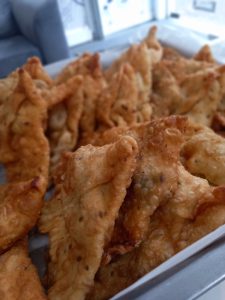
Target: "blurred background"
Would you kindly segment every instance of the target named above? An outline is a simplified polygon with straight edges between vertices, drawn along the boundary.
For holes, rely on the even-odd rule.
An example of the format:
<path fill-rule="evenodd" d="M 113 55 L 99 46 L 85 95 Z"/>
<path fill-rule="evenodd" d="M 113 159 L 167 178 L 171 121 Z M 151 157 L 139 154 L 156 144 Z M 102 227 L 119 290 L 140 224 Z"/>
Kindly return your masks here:
<path fill-rule="evenodd" d="M 58 0 L 59 5 L 68 44 L 72 48 L 86 42 L 93 41 L 103 41 L 99 46 L 100 50 L 111 46 L 110 40 L 118 39 L 113 46 L 127 42 L 131 36 L 129 29 L 133 28 L 137 35 L 139 30 L 143 27 L 142 25 L 156 21 L 162 21 L 178 26 L 190 29 L 199 34 L 205 35 L 212 40 L 219 38 L 224 37 L 225 13 L 225 6 L 223 0 L 184 0 L 142 0 L 140 1 L 130 0 Z M 77 46 L 74 50 L 79 49 Z"/>
<path fill-rule="evenodd" d="M 160 41 L 169 46 L 174 46 L 185 55 L 191 55 L 206 43 L 210 45 L 218 61 L 224 63 L 223 53 L 225 53 L 225 32 L 224 28 L 225 22 L 225 9 L 224 0 L 138 0 L 40 0 L 36 1 L 30 0 L 0 0 L 0 77 L 4 77 L 15 68 L 22 65 L 28 57 L 34 55 L 39 56 L 44 64 L 49 64 L 69 57 L 73 57 L 85 51 L 96 52 L 119 50 L 127 47 L 131 44 L 139 41 L 145 36 L 151 25 L 156 24 L 158 28 L 158 37 Z"/>

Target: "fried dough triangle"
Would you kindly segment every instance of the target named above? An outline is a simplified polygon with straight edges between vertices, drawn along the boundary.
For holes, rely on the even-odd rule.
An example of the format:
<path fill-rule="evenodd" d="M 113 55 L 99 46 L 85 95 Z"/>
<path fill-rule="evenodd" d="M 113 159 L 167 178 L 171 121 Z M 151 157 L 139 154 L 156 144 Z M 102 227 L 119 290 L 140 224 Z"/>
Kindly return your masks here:
<path fill-rule="evenodd" d="M 36 87 L 44 94 L 50 93 L 49 92 L 49 91 L 53 86 L 53 81 L 52 79 L 45 70 L 39 58 L 37 57 L 32 57 L 27 60 L 27 61 L 22 67 L 22 69 L 26 71 L 29 74 L 33 81 Z M 5 79 L 1 81 L 8 81 L 6 82 L 10 84 L 10 80 L 13 87 L 13 89 L 11 89 L 11 93 L 13 93 L 15 89 L 18 84 L 19 77 L 18 75 L 19 71 L 19 67 Z M 1 82 L 0 83 L 0 92 L 1 90 Z M 13 81 L 11 80 L 14 80 L 14 85 L 13 85 Z M 8 93 L 10 93 L 10 90 L 8 90 Z M 4 93 L 4 88 L 3 91 Z"/>
<path fill-rule="evenodd" d="M 61 103 L 66 99 L 74 95 L 74 88 L 77 87 L 78 78 L 77 77 L 79 76 L 73 76 L 64 83 L 62 83 L 58 85 L 54 85 L 50 88 L 38 88 L 40 93 L 42 97 L 46 102 L 49 110 L 50 109 L 52 108 L 59 103 Z M 80 78 L 80 84 L 82 81 L 81 76 Z"/>
<path fill-rule="evenodd" d="M 61 154 L 65 151 L 73 151 L 77 143 L 78 137 L 79 122 L 83 111 L 83 78 L 80 76 L 75 76 L 76 80 L 71 87 L 72 91 L 70 96 L 65 98 L 62 102 L 54 106 L 49 110 L 48 123 L 47 134 L 50 145 L 51 158 L 50 159 L 50 176 L 51 178 L 57 165 L 59 161 Z"/>
<path fill-rule="evenodd" d="M 50 253 L 49 276 L 50 282 L 49 299 L 84 299 L 93 283 L 95 274 L 99 267 L 105 243 L 110 239 L 116 217 L 126 194 L 126 188 L 130 185 L 132 175 L 135 167 L 135 158 L 137 154 L 137 144 L 131 137 L 123 137 L 116 143 L 100 147 L 95 147 L 90 145 L 80 148 L 74 153 L 68 154 L 61 166 L 56 187 L 56 193 L 52 200 L 47 203 L 43 209 L 40 221 L 40 228 L 41 232 L 49 234 L 50 242 Z"/>
<path fill-rule="evenodd" d="M 4 251 L 16 241 L 24 237 L 29 231 L 35 225 L 40 213 L 43 202 L 43 198 L 45 190 L 45 179 L 36 177 L 32 180 L 25 182 L 14 183 L 10 184 L 0 185 L 0 252 Z"/>
<path fill-rule="evenodd" d="M 163 47 L 163 53 L 162 60 L 171 61 L 176 61 L 181 60 L 186 58 L 180 53 L 176 50 L 172 48 L 168 47 Z"/>
<path fill-rule="evenodd" d="M 180 85 L 182 93 L 184 97 L 184 101 L 180 108 L 178 108 L 177 113 L 181 113 L 187 115 L 192 120 L 198 123 L 203 125 L 210 126 L 212 122 L 213 117 L 220 103 L 225 92 L 225 66 L 218 66 L 220 67 L 210 68 L 206 70 L 199 71 L 191 75 L 185 76 Z"/>
<path fill-rule="evenodd" d="M 103 91 L 101 96 L 98 102 L 97 109 L 97 119 L 102 126 L 106 128 L 117 126 L 131 125 L 136 123 L 138 120 L 137 116 L 138 112 L 137 110 L 138 104 L 138 90 L 137 90 L 135 73 L 131 65 L 125 62 L 121 67 L 118 73 L 114 74 L 111 82 L 107 88 Z"/>
<path fill-rule="evenodd" d="M 0 105 L 4 104 L 8 99 L 13 92 L 16 87 L 18 81 L 17 78 L 17 74 L 12 75 L 14 76 L 9 76 L 5 78 L 1 79 L 0 80 Z"/>
<path fill-rule="evenodd" d="M 0 160 L 6 167 L 7 178 L 10 182 L 25 181 L 40 176 L 46 179 L 46 184 L 47 184 L 49 161 L 49 147 L 48 142 L 44 134 L 44 124 L 47 118 L 47 103 L 41 96 L 28 73 L 21 68 L 18 72 L 19 80 L 16 88 L 8 100 L 0 108 L 0 117 L 1 121 L 0 128 Z"/>
<path fill-rule="evenodd" d="M 97 101 L 102 91 L 105 86 L 105 82 L 103 78 L 103 74 L 101 78 L 94 78 L 90 75 L 88 75 L 84 77 L 83 94 L 84 92 L 84 104 L 79 126 L 80 128 L 81 135 L 81 139 L 85 140 L 86 139 L 93 134 L 96 128 L 96 113 Z"/>
<path fill-rule="evenodd" d="M 96 110 L 97 100 L 102 90 L 106 84 L 103 75 L 100 61 L 100 57 L 98 53 L 94 54 L 85 53 L 79 58 L 66 66 L 62 71 L 57 77 L 56 82 L 57 85 L 68 81 L 74 76 L 81 75 L 84 77 L 83 84 L 83 107 L 82 112 L 79 123 L 80 133 L 82 141 L 80 144 L 86 144 L 86 140 L 88 140 L 95 130 L 96 126 Z"/>
<path fill-rule="evenodd" d="M 207 181 L 191 175 L 180 165 L 178 169 L 179 180 L 176 192 L 168 201 L 159 207 L 152 217 L 149 223 L 149 230 L 146 239 L 141 243 L 139 247 L 126 254 L 119 257 L 110 264 L 101 267 L 96 275 L 94 288 L 87 299 L 95 300 L 108 299 L 121 290 L 125 288 L 166 260 L 182 249 L 214 230 L 221 225 L 225 223 L 225 187 L 210 187 Z"/>
<path fill-rule="evenodd" d="M 42 96 L 45 100 L 47 103 L 49 109 L 50 109 L 59 103 L 63 102 L 65 98 L 68 98 L 73 92 L 73 86 L 76 85 L 76 79 L 72 78 L 66 82 L 64 82 L 58 85 L 59 86 L 54 86 L 54 82 L 53 80 L 47 73 L 44 69 L 40 61 L 37 57 L 33 57 L 29 59 L 23 67 L 24 70 L 27 71 L 33 80 L 37 89 L 39 90 Z"/>
<path fill-rule="evenodd" d="M 11 249 L 0 256 L 0 298 L 6 300 L 47 300 L 40 282 L 38 276 L 37 272 L 35 268 L 32 264 L 30 258 L 28 257 L 27 242 L 25 241 L 20 241 L 15 245 Z"/>
<path fill-rule="evenodd" d="M 208 62 L 209 63 L 216 64 L 216 63 L 210 48 L 208 45 L 204 45 L 199 51 L 198 54 L 197 52 L 193 58 L 198 61 Z"/>
<path fill-rule="evenodd" d="M 57 85 L 66 81 L 75 75 L 83 75 L 83 76 L 87 75 L 92 76 L 92 77 L 97 79 L 102 77 L 102 73 L 100 63 L 100 57 L 98 53 L 92 54 L 88 53 L 84 53 L 82 56 L 68 64 L 58 75 L 55 80 L 55 82 Z"/>
<path fill-rule="evenodd" d="M 138 93 L 138 99 L 137 112 L 138 110 L 137 117 L 140 122 L 149 121 L 151 117 L 152 110 L 149 102 L 149 98 L 151 93 L 152 87 L 152 63 L 151 56 L 149 56 L 148 49 L 145 43 L 139 45 L 132 45 L 126 52 L 122 54 L 120 58 L 113 63 L 105 72 L 105 75 L 109 83 L 113 78 L 114 74 L 116 74 L 124 63 L 128 63 L 132 66 L 135 73 L 136 81 L 136 85 Z"/>
<path fill-rule="evenodd" d="M 198 69 L 191 71 L 191 60 L 186 64 L 190 63 L 190 70 L 184 71 L 187 73 L 180 75 L 179 80 L 173 74 L 170 67 L 163 61 L 153 67 L 153 91 L 151 99 L 151 104 L 153 108 L 153 117 L 158 118 L 156 117 L 167 116 L 173 114 L 180 114 L 189 116 L 190 119 L 202 125 L 210 126 L 217 110 L 221 107 L 221 103 L 225 90 L 225 70 L 224 66 L 213 66 L 211 65 L 206 68 Z M 180 67 L 183 71 L 186 66 Z M 171 63 L 177 63 L 176 61 Z"/>
<path fill-rule="evenodd" d="M 152 63 L 155 64 L 161 61 L 163 54 L 163 48 L 162 46 L 156 38 L 157 28 L 156 26 L 152 26 L 149 31 L 147 37 L 141 42 L 146 44 L 148 48 L 150 57 L 151 57 Z"/>
<path fill-rule="evenodd" d="M 53 81 L 52 79 L 45 70 L 39 58 L 37 57 L 32 57 L 28 59 L 26 63 L 23 67 L 24 70 L 27 71 L 33 80 L 36 80 L 44 82 L 48 87 L 51 87 L 53 85 Z"/>
<path fill-rule="evenodd" d="M 172 74 L 167 68 L 163 62 L 156 64 L 153 68 L 153 87 L 152 94 L 150 99 L 153 110 L 153 118 L 165 117 L 174 114 L 181 105 L 183 100 L 183 96 L 181 92 L 180 88 L 175 78 Z"/>
<path fill-rule="evenodd" d="M 140 245 L 145 238 L 148 230 L 150 218 L 158 207 L 173 196 L 177 188 L 178 174 L 177 170 L 180 158 L 180 149 L 184 141 L 182 136 L 187 125 L 187 119 L 183 117 L 174 116 L 169 118 L 159 119 L 150 123 L 132 127 L 128 130 L 124 130 L 124 133 L 119 132 L 120 135 L 123 134 L 133 137 L 137 142 L 139 149 L 139 154 L 137 158 L 137 166 L 134 172 L 132 182 L 124 202 L 120 210 L 119 215 L 116 221 L 111 241 L 105 248 L 104 258 L 103 263 L 108 263 L 114 256 L 125 253 Z M 111 132 L 110 137 L 114 137 Z"/>
<path fill-rule="evenodd" d="M 73 92 L 73 88 L 74 83 L 76 86 L 76 81 L 73 77 L 69 78 L 66 82 L 63 82 L 55 86 L 52 78 L 48 74 L 45 70 L 39 58 L 37 57 L 33 57 L 28 59 L 26 63 L 22 68 L 24 70 L 29 74 L 32 79 L 34 84 L 38 90 L 41 94 L 42 98 L 44 98 L 47 103 L 48 107 L 49 108 L 63 101 L 67 97 L 69 97 Z M 18 76 L 19 68 L 15 72 L 11 73 L 7 79 L 7 83 L 13 85 L 12 79 L 14 79 L 14 89 L 18 81 Z M 1 81 L 0 83 L 0 91 L 1 89 Z"/>
<path fill-rule="evenodd" d="M 173 50 L 169 50 L 167 49 L 164 57 L 162 61 L 173 75 L 179 83 L 185 76 L 189 75 L 193 75 L 196 72 L 201 71 L 205 71 L 211 68 L 215 68 L 215 64 L 210 63 L 205 61 L 200 61 L 193 59 L 189 59 L 185 57 L 181 56 L 180 56 Z"/>
<path fill-rule="evenodd" d="M 183 145 L 181 151 L 182 161 L 184 165 L 191 174 L 205 178 L 213 185 L 225 185 L 225 139 L 220 136 L 216 134 L 210 129 L 206 127 L 196 127 L 196 130 L 188 137 L 186 142 Z"/>

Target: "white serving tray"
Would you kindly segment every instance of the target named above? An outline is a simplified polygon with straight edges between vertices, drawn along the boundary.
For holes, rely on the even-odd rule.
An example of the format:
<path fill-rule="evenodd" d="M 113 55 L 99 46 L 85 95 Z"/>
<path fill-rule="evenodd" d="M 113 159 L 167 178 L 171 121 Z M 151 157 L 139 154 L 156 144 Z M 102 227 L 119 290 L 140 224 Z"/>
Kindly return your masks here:
<path fill-rule="evenodd" d="M 151 282 L 162 275 L 171 270 L 175 267 L 184 262 L 191 257 L 192 257 L 210 245 L 214 243 L 225 236 L 225 224 L 217 229 L 188 247 L 183 250 L 166 261 L 152 271 L 147 274 L 130 286 L 110 299 L 114 300 L 131 299 L 126 297 L 142 287 L 149 285 L 149 289 L 151 286 Z M 101 60 L 103 67 L 109 66 L 115 58 L 116 59 L 121 53 L 121 51 L 113 51 L 105 52 L 101 53 Z M 47 72 L 54 78 L 60 70 L 73 59 L 69 59 L 52 64 L 46 67 Z M 42 248 L 46 243 L 46 238 L 40 240 L 41 246 Z M 37 249 L 39 244 L 37 240 L 34 240 L 35 244 L 36 244 L 34 248 Z M 171 299 L 169 297 L 164 299 Z M 225 268 L 224 273 L 225 275 Z"/>
<path fill-rule="evenodd" d="M 200 253 L 201 251 L 225 236 L 225 224 L 214 231 L 177 254 L 175 255 L 147 274 L 126 289 L 122 291 L 118 294 L 111 298 L 112 300 L 139 299 L 155 299 L 153 292 L 151 296 L 151 290 L 152 282 L 158 278 L 168 273 L 168 271 L 172 271 L 175 267 L 186 261 L 192 257 L 196 257 L 196 254 Z M 48 245 L 48 240 L 47 236 L 41 235 L 35 233 L 31 235 L 29 249 L 30 247 L 30 253 L 33 260 L 39 271 L 40 276 L 44 276 L 43 275 L 46 269 L 46 265 L 44 263 L 44 258 L 46 249 Z M 67 64 L 75 58 L 65 60 L 46 66 L 47 72 L 54 78 L 60 70 Z M 113 60 L 121 54 L 121 51 L 114 51 L 112 52 L 106 52 L 101 54 L 101 60 L 104 67 L 108 66 Z M 131 299 L 129 295 L 135 294 L 135 291 L 142 289 L 146 291 L 146 285 L 149 290 L 148 298 L 144 297 L 133 297 Z M 0 165 L 0 184 L 5 182 L 4 174 L 4 170 Z M 175 300 L 177 299 L 171 298 L 167 293 L 163 299 L 162 297 L 158 300 L 167 300 L 171 299 Z M 178 297 L 177 300 L 182 300 L 187 298 Z M 225 252 L 224 254 L 224 261 L 225 259 Z M 225 268 L 224 270 L 224 277 L 225 275 Z M 220 279 L 218 277 L 217 283 Z M 207 261 L 204 262 L 207 264 Z M 183 296 L 185 297 L 185 293 Z"/>

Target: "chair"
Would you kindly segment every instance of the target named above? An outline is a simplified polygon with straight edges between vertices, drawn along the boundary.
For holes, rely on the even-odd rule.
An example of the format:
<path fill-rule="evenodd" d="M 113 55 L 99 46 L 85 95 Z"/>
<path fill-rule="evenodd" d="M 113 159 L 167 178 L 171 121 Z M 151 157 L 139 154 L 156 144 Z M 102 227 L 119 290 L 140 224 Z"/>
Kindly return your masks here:
<path fill-rule="evenodd" d="M 33 56 L 38 56 L 42 60 L 43 64 L 48 64 L 63 59 L 68 58 L 70 55 L 69 50 L 65 36 L 61 19 L 58 7 L 57 0 L 0 0 L 0 77 L 5 77 L 12 71 L 25 63 L 28 57 Z"/>

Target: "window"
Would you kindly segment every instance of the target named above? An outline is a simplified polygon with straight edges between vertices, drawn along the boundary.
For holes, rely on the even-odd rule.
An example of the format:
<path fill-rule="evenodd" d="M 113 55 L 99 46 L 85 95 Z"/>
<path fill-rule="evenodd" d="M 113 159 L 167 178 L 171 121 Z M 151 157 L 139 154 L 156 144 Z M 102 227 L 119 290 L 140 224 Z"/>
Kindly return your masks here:
<path fill-rule="evenodd" d="M 220 37 L 225 36 L 225 32 L 224 28 L 225 24 L 225 9 L 224 0 L 190 0 L 186 1 L 172 0 L 168 0 L 169 8 L 169 12 L 171 16 L 177 18 L 176 22 L 183 26 L 187 27 L 187 28 L 214 36 Z"/>
<path fill-rule="evenodd" d="M 140 1 L 134 0 L 93 0 L 91 1 L 86 1 L 87 5 L 89 2 L 89 10 L 96 13 L 93 16 L 98 32 L 97 36 L 101 38 L 116 32 L 142 23 L 151 20 L 153 15 L 152 10 L 151 0 L 144 0 Z"/>
<path fill-rule="evenodd" d="M 93 36 L 92 30 L 91 29 L 89 25 L 88 17 L 86 11 L 85 4 L 85 0 L 58 0 L 60 12 L 61 14 L 64 27 L 67 40 L 70 47 L 85 42 L 92 40 Z"/>
<path fill-rule="evenodd" d="M 107 36 L 122 30 L 151 20 L 153 16 L 151 0 L 143 0 L 139 1 L 135 0 L 58 0 L 58 1 L 66 36 L 70 47 L 95 39 L 103 39 Z"/>

